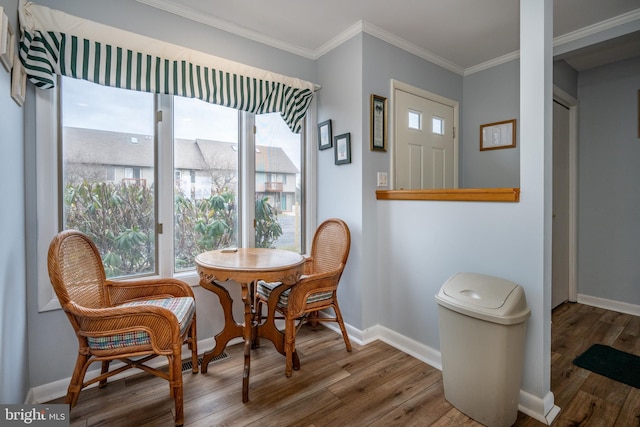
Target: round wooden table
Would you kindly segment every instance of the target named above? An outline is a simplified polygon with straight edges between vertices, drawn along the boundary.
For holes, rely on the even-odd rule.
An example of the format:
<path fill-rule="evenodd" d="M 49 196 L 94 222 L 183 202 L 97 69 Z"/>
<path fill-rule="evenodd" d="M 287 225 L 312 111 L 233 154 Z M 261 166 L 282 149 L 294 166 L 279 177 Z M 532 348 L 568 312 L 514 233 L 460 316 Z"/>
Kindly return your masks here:
<path fill-rule="evenodd" d="M 264 280 L 268 282 L 281 282 L 285 285 L 294 285 L 303 273 L 305 258 L 301 255 L 291 251 L 275 249 L 253 248 L 239 248 L 235 250 L 223 249 L 202 253 L 196 256 L 195 260 L 201 286 L 215 293 L 219 298 L 224 314 L 225 323 L 222 331 L 215 336 L 216 344 L 213 349 L 204 353 L 200 372 L 206 373 L 208 363 L 215 357 L 221 354 L 230 340 L 237 337 L 244 337 L 244 366 L 242 398 L 244 403 L 249 400 L 248 393 L 250 366 L 250 351 L 254 331 L 257 337 L 264 337 L 272 341 L 279 353 L 284 354 L 284 334 L 275 327 L 275 310 L 270 307 L 267 319 L 263 324 L 254 324 L 253 305 L 253 284 L 258 280 Z M 231 280 L 241 285 L 241 293 L 244 306 L 244 323 L 238 323 L 234 320 L 232 309 L 233 301 L 227 289 L 217 283 Z"/>

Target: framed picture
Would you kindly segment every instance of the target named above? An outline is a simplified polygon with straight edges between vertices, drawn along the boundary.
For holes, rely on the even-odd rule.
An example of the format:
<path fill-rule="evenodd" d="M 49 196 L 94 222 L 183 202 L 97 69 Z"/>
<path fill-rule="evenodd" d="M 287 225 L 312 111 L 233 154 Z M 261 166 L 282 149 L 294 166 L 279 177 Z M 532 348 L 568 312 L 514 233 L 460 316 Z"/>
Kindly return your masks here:
<path fill-rule="evenodd" d="M 13 30 L 10 25 L 7 16 L 2 8 L 0 8 L 1 13 L 0 16 L 0 61 L 7 72 L 10 72 L 12 67 L 14 53 L 15 37 Z"/>
<path fill-rule="evenodd" d="M 387 147 L 387 98 L 373 94 L 372 93 L 370 101 L 370 149 L 373 151 L 386 151 Z"/>
<path fill-rule="evenodd" d="M 508 148 L 514 148 L 516 145 L 516 119 L 486 124 L 480 126 L 480 151 Z"/>
<path fill-rule="evenodd" d="M 16 54 L 13 61 L 13 67 L 11 81 L 11 96 L 14 101 L 20 106 L 24 106 L 26 87 L 26 73 L 22 64 Z"/>
<path fill-rule="evenodd" d="M 346 133 L 334 137 L 334 143 L 335 163 L 336 165 L 352 163 L 351 162 L 350 133 Z"/>
<path fill-rule="evenodd" d="M 332 147 L 332 124 L 330 119 L 318 124 L 318 149 L 323 150 Z"/>

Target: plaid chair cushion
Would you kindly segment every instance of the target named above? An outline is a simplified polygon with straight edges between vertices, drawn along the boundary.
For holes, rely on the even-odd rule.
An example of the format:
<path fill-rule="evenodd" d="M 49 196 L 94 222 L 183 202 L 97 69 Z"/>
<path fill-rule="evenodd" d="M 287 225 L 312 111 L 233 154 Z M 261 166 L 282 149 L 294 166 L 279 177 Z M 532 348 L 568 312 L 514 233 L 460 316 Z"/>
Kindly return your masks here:
<path fill-rule="evenodd" d="M 267 282 L 260 280 L 257 284 L 257 293 L 264 298 L 268 299 L 270 294 L 276 287 L 281 285 L 281 282 Z M 311 303 L 319 301 L 328 299 L 332 297 L 333 293 L 332 291 L 327 291 L 310 295 L 307 299 L 307 303 Z M 280 295 L 278 303 L 278 306 L 287 307 L 288 303 L 288 299 L 291 288 L 289 288 Z"/>
<path fill-rule="evenodd" d="M 191 297 L 177 297 L 164 299 L 135 301 L 120 305 L 120 307 L 147 305 L 152 305 L 166 308 L 173 312 L 179 323 L 181 336 L 186 331 L 195 312 L 195 300 Z M 104 337 L 87 337 L 90 349 L 103 350 L 119 348 L 138 345 L 145 345 L 150 343 L 149 335 L 145 331 L 117 334 Z"/>

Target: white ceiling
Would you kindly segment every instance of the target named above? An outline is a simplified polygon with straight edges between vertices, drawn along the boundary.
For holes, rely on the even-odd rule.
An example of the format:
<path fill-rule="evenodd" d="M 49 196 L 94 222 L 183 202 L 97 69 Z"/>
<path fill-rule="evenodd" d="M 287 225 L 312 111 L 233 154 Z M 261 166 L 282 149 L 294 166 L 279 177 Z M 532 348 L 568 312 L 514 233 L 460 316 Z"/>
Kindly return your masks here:
<path fill-rule="evenodd" d="M 316 59 L 360 31 L 369 33 L 459 73 L 505 56 L 516 55 L 519 48 L 519 2 L 514 0 L 348 0 L 138 0 L 138 1 L 199 22 L 310 58 Z M 554 39 L 575 35 L 587 36 L 615 25 L 640 22 L 640 0 L 554 0 Z M 616 55 L 638 55 L 640 51 L 639 37 L 631 37 L 616 47 Z M 583 69 L 591 67 L 594 62 L 601 62 L 592 47 L 587 60 L 567 55 L 567 61 Z M 613 52 L 608 47 L 603 50 L 611 56 Z"/>

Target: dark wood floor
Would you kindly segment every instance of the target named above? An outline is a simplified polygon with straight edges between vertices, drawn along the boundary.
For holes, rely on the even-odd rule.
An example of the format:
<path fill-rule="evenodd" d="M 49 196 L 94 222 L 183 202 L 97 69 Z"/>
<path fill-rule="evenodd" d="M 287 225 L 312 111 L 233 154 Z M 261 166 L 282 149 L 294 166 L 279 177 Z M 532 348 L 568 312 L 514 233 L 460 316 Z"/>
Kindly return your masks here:
<path fill-rule="evenodd" d="M 640 390 L 572 365 L 573 359 L 595 343 L 605 344 L 626 352 L 640 355 L 640 317 L 628 315 L 579 304 L 563 304 L 553 311 L 552 340 L 552 366 L 551 389 L 554 394 L 555 402 L 562 410 L 553 426 L 640 426 Z"/>
<path fill-rule="evenodd" d="M 321 327 L 315 332 L 305 326 L 299 333 L 297 345 L 303 367 L 288 379 L 284 376 L 284 360 L 268 342 L 252 353 L 250 402 L 241 404 L 242 348 L 237 345 L 227 349 L 228 358 L 210 363 L 207 374 L 184 372 L 185 426 L 315 426 L 481 426 L 454 408 L 444 398 L 441 372 L 382 342 L 361 346 L 354 344 L 353 353 L 347 353 L 340 335 Z M 640 426 L 640 390 L 625 385 L 574 366 L 571 361 L 593 343 L 602 343 L 640 355 L 640 318 L 577 304 L 565 304 L 554 310 L 552 333 L 552 373 L 551 386 L 557 405 L 563 408 L 553 426 Z M 142 373 L 128 379 L 114 382 L 104 389 L 90 389 L 82 392 L 78 404 L 71 412 L 71 426 L 173 426 L 173 404 L 165 381 Z M 524 427 L 545 425 L 519 412 L 515 426 Z M 51 403 L 62 403 L 61 398 Z"/>

